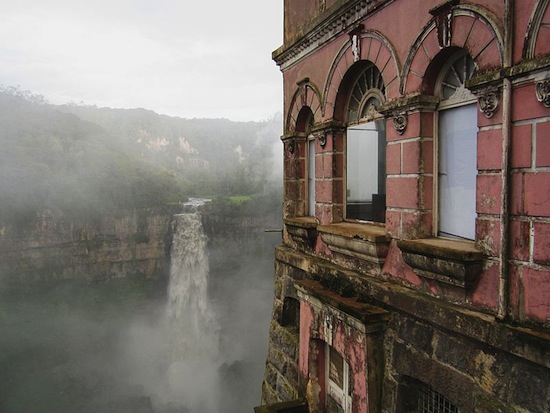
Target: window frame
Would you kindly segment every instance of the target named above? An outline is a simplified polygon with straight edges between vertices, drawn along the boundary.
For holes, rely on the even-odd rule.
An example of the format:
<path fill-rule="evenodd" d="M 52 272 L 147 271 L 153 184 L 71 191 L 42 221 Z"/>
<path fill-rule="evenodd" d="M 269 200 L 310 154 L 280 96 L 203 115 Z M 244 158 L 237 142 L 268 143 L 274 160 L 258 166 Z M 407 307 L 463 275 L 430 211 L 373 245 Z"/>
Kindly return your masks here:
<path fill-rule="evenodd" d="M 312 134 L 307 135 L 306 144 L 307 151 L 306 160 L 307 164 L 306 173 L 306 180 L 307 184 L 306 188 L 307 194 L 307 212 L 308 216 L 316 217 L 315 211 L 316 207 L 316 157 L 317 153 L 316 148 L 316 137 Z M 311 155 L 313 150 L 313 156 Z"/>
<path fill-rule="evenodd" d="M 342 413 L 352 413 L 352 389 L 350 377 L 350 365 L 343 356 L 336 349 L 325 342 L 325 347 L 324 351 L 325 355 L 325 390 L 326 394 L 325 403 L 327 406 L 330 398 L 342 408 Z M 342 387 L 338 383 L 331 379 L 331 352 L 335 353 L 342 360 Z"/>
<path fill-rule="evenodd" d="M 387 140 L 386 135 L 386 120 L 384 116 L 377 111 L 377 107 L 385 102 L 385 87 L 381 73 L 377 67 L 372 62 L 363 62 L 368 63 L 363 70 L 361 70 L 352 84 L 346 108 L 347 120 L 344 143 L 343 200 L 343 220 L 349 222 L 353 222 L 366 223 L 376 225 L 385 225 L 385 218 L 386 204 L 384 199 L 383 206 L 383 217 L 380 221 L 373 219 L 373 213 L 368 217 L 352 218 L 348 217 L 348 177 L 349 173 L 348 166 L 348 131 L 374 122 L 376 131 L 384 134 L 384 142 L 383 149 L 379 146 L 377 149 L 378 158 L 377 167 L 378 170 L 382 150 L 384 170 L 383 176 L 384 198 L 387 178 L 386 161 Z M 358 89 L 362 92 L 361 99 L 356 99 Z M 353 98 L 355 100 L 353 110 L 351 107 Z M 370 79 L 363 78 L 370 75 Z M 378 176 L 378 184 L 380 187 L 379 176 Z M 383 128 L 378 127 L 383 124 Z M 364 84 L 360 84 L 362 80 Z"/>
<path fill-rule="evenodd" d="M 472 65 L 472 70 L 466 80 L 472 77 L 476 70 L 475 62 L 469 55 L 466 50 L 460 49 L 451 55 L 446 61 L 439 72 L 435 85 L 436 96 L 441 98 L 434 113 L 433 168 L 434 168 L 433 181 L 433 236 L 440 238 L 469 241 L 475 241 L 475 218 L 474 221 L 474 239 L 448 234 L 441 234 L 440 231 L 441 208 L 440 203 L 441 199 L 440 164 L 441 137 L 440 122 L 440 114 L 445 111 L 476 104 L 476 114 L 477 112 L 477 99 L 470 91 L 464 88 L 464 83 L 461 84 L 462 88 L 458 96 L 453 95 L 450 99 L 443 99 L 443 85 L 449 70 L 458 61 L 463 58 L 470 58 Z M 477 130 L 475 138 L 476 142 L 479 129 L 477 122 L 475 126 Z M 477 194 L 474 186 L 474 205 Z M 476 147 L 476 164 L 477 166 L 477 145 Z M 476 177 L 478 172 L 476 167 Z"/>

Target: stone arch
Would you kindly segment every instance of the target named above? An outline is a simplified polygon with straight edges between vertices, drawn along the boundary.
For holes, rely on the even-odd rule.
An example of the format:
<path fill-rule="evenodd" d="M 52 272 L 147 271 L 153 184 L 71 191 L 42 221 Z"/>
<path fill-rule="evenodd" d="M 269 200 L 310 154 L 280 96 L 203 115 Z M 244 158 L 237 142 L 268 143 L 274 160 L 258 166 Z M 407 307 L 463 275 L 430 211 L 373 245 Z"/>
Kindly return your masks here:
<path fill-rule="evenodd" d="M 386 90 L 386 99 L 397 98 L 398 94 L 400 66 L 398 60 L 395 50 L 389 41 L 379 33 L 374 31 L 368 31 L 360 34 L 360 61 L 369 61 L 375 65 L 381 73 L 383 78 Z M 342 90 L 340 87 L 344 78 L 349 72 L 353 65 L 357 63 L 354 59 L 351 42 L 347 41 L 336 55 L 327 77 L 324 90 L 325 104 L 325 112 L 334 119 L 343 117 L 344 108 L 338 108 L 337 99 Z"/>
<path fill-rule="evenodd" d="M 402 95 L 413 93 L 426 93 L 427 83 L 431 81 L 426 75 L 428 69 L 437 56 L 446 49 L 465 49 L 474 60 L 478 73 L 501 67 L 503 63 L 503 55 L 504 47 L 503 36 L 496 23 L 496 18 L 486 11 L 482 12 L 479 7 L 464 5 L 460 5 L 452 9 L 452 22 L 453 32 L 446 47 L 440 46 L 440 41 L 438 37 L 436 18 L 432 19 L 417 38 L 410 50 L 404 64 L 401 79 L 400 91 Z"/>
<path fill-rule="evenodd" d="M 550 53 L 550 42 L 547 41 L 550 34 L 550 8 L 549 6 L 550 0 L 540 0 L 537 4 L 532 13 L 528 26 L 524 44 L 522 57 L 525 59 L 532 59 L 542 55 Z"/>
<path fill-rule="evenodd" d="M 313 119 L 313 123 L 319 123 L 322 116 L 322 109 L 320 93 L 317 87 L 307 79 L 306 79 L 298 83 L 298 87 L 291 101 L 290 108 L 287 115 L 286 124 L 286 133 L 291 134 L 297 132 L 300 128 L 299 124 L 303 119 L 304 108 L 309 108 L 308 113 L 311 112 Z"/>

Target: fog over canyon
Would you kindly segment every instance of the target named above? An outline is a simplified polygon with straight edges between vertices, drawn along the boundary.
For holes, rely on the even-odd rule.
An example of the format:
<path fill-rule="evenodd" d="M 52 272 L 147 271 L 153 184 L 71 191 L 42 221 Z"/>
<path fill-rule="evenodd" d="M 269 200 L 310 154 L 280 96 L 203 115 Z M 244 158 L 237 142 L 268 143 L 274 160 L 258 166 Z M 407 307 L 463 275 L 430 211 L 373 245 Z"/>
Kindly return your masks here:
<path fill-rule="evenodd" d="M 157 115 L 150 111 L 51 105 L 29 93 L 14 89 L 0 93 L 2 128 L 0 238 L 0 413 L 38 412 L 81 413 L 93 412 L 206 413 L 251 411 L 259 404 L 273 292 L 273 249 L 281 240 L 281 232 L 265 232 L 266 228 L 281 228 L 280 165 L 276 164 L 280 117 L 262 122 L 239 123 L 222 120 L 188 120 Z M 189 202 L 194 198 L 207 198 L 208 202 Z"/>

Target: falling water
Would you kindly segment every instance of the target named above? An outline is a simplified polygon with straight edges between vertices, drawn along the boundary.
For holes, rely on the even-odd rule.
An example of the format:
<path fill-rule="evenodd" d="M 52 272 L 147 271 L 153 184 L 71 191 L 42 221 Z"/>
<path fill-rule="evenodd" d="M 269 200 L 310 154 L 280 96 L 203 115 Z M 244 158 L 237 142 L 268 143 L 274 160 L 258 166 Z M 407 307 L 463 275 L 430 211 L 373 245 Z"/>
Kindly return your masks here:
<path fill-rule="evenodd" d="M 171 254 L 171 269 L 166 312 L 168 333 L 168 380 L 173 399 L 185 405 L 191 413 L 218 413 L 216 396 L 218 387 L 218 368 L 220 363 L 219 338 L 219 326 L 209 302 L 208 293 L 208 278 L 209 268 L 206 250 L 207 238 L 203 231 L 200 213 L 175 214 L 174 219 L 175 228 Z"/>

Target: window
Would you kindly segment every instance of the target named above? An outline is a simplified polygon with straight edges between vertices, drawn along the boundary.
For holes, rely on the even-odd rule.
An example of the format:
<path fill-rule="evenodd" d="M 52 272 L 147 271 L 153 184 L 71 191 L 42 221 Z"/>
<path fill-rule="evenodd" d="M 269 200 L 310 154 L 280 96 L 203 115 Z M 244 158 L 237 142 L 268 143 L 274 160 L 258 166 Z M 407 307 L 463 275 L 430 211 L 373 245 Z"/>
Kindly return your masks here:
<path fill-rule="evenodd" d="M 460 413 L 459 408 L 455 405 L 443 395 L 424 383 L 411 377 L 403 377 L 400 386 L 397 411 L 400 413 Z"/>
<path fill-rule="evenodd" d="M 316 141 L 312 135 L 310 135 L 307 142 L 308 146 L 308 156 L 307 160 L 308 168 L 308 213 L 311 216 L 315 216 L 315 150 L 316 146 L 315 143 Z"/>
<path fill-rule="evenodd" d="M 465 81 L 471 77 L 475 69 L 473 61 L 469 55 L 460 51 L 443 70 L 439 83 L 439 95 L 441 99 L 438 111 L 438 177 L 437 182 L 438 192 L 438 235 L 456 238 L 475 239 L 476 202 L 475 197 L 477 166 L 477 107 L 474 95 L 464 87 Z"/>
<path fill-rule="evenodd" d="M 454 405 L 442 395 L 423 383 L 418 386 L 418 413 L 460 413 L 458 408 Z"/>
<path fill-rule="evenodd" d="M 351 397 L 349 365 L 335 349 L 327 344 L 325 353 L 326 355 L 326 373 L 327 377 L 326 381 L 327 393 L 326 403 L 328 412 L 351 413 Z"/>
<path fill-rule="evenodd" d="M 299 329 L 300 309 L 300 304 L 298 300 L 294 298 L 290 297 L 285 297 L 284 299 L 282 311 L 279 324 L 284 327 L 289 327 L 293 329 L 297 330 Z"/>
<path fill-rule="evenodd" d="M 386 197 L 385 183 L 386 179 L 386 144 L 385 123 L 376 109 L 384 100 L 385 88 L 381 74 L 373 64 L 369 63 L 358 77 L 354 84 L 348 105 L 348 124 L 346 140 L 346 218 L 353 220 L 384 222 Z"/>

